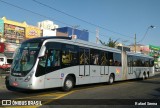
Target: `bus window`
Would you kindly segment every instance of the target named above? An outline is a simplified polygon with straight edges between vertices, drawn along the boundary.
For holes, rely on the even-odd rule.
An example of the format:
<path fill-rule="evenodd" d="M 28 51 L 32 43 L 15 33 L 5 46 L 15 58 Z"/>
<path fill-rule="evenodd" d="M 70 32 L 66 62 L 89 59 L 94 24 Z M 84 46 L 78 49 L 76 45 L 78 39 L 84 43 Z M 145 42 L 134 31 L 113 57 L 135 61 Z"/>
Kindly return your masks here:
<path fill-rule="evenodd" d="M 106 52 L 101 52 L 101 59 L 100 63 L 102 66 L 106 66 L 107 64 L 107 59 Z"/>
<path fill-rule="evenodd" d="M 141 57 L 137 57 L 137 65 L 138 67 L 142 67 L 143 65 L 143 61 L 142 63 L 143 59 Z"/>
<path fill-rule="evenodd" d="M 113 56 L 113 52 L 108 52 L 109 65 L 110 66 L 114 66 Z"/>
<path fill-rule="evenodd" d="M 136 67 L 137 65 L 137 57 L 135 56 L 133 56 L 133 66 Z"/>
<path fill-rule="evenodd" d="M 144 65 L 145 67 L 149 67 L 149 59 L 147 58 L 145 58 L 145 62 Z"/>
<path fill-rule="evenodd" d="M 114 65 L 117 66 L 121 66 L 121 54 L 117 53 L 114 53 Z"/>
<path fill-rule="evenodd" d="M 100 52 L 99 54 L 100 51 L 93 49 L 92 48 L 90 53 L 91 61 L 91 65 L 99 65 L 100 59 L 99 60 L 100 56 Z"/>
<path fill-rule="evenodd" d="M 46 68 L 46 73 L 48 73 L 56 70 L 60 68 L 60 51 L 58 50 L 53 49 L 49 49 L 48 51 L 47 58 L 47 67 L 46 65 L 47 70 Z"/>
<path fill-rule="evenodd" d="M 74 66 L 78 64 L 78 59 L 77 61 L 78 56 L 77 51 L 78 48 L 76 46 L 64 44 L 62 50 L 62 67 L 65 67 Z"/>
<path fill-rule="evenodd" d="M 41 76 L 45 74 L 46 64 L 47 58 L 47 54 L 46 52 L 45 56 L 39 58 L 39 62 L 37 68 L 36 74 L 35 75 L 36 77 Z"/>
<path fill-rule="evenodd" d="M 149 63 L 150 67 L 152 67 L 154 66 L 154 59 L 150 59 L 150 65 Z"/>
<path fill-rule="evenodd" d="M 80 48 L 79 51 L 79 64 L 82 65 L 88 65 L 90 63 L 89 60 L 89 49 Z"/>
<path fill-rule="evenodd" d="M 60 51 L 56 50 L 49 50 L 49 52 L 47 62 L 47 67 L 53 67 L 60 66 Z"/>

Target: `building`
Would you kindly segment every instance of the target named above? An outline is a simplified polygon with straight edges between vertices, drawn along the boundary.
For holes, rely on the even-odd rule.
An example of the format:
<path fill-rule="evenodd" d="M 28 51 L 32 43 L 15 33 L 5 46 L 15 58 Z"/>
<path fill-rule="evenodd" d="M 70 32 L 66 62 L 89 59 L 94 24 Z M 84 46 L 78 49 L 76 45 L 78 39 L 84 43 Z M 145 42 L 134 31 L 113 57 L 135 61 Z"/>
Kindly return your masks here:
<path fill-rule="evenodd" d="M 42 32 L 42 36 L 56 36 L 56 28 L 60 27 L 59 26 L 55 24 L 53 23 L 55 22 L 48 20 L 44 20 L 46 21 L 38 22 L 37 25 L 40 29 L 41 27 Z"/>
<path fill-rule="evenodd" d="M 56 29 L 58 33 L 59 32 L 67 34 L 68 37 L 74 35 L 75 38 L 87 41 L 89 41 L 89 32 L 86 30 L 80 30 L 69 27 L 61 27 L 63 28 L 58 28 Z"/>
<path fill-rule="evenodd" d="M 2 44 L 3 42 L 5 47 L 3 51 L 2 49 L 1 52 L 2 54 L 3 52 L 8 59 L 12 59 L 13 54 L 18 46 L 24 41 L 27 39 L 32 38 L 38 37 L 42 36 L 42 32 L 40 28 L 34 26 L 28 25 L 25 21 L 23 22 L 18 22 L 10 20 L 9 20 L 5 17 L 4 17 L 0 19 L 0 41 Z"/>
<path fill-rule="evenodd" d="M 136 44 L 136 49 L 134 44 L 127 46 L 130 47 L 131 52 L 141 53 L 148 54 L 149 52 L 150 51 L 147 52 L 143 49 L 146 49 L 148 46 L 140 44 Z M 136 51 L 135 52 L 135 50 L 136 50 Z"/>
<path fill-rule="evenodd" d="M 6 19 L 6 17 L 3 17 L 2 19 L 4 23 L 4 27 L 2 28 L 3 30 L 3 35 L 1 37 L 1 42 L 14 43 L 18 44 L 25 40 L 25 28 L 27 24 L 26 22 L 21 22 L 23 23 L 19 22 L 18 22 Z"/>
<path fill-rule="evenodd" d="M 59 27 L 58 25 L 54 24 L 54 22 L 49 20 L 44 20 L 46 21 L 38 22 L 37 24 L 39 28 L 49 30 L 55 29 Z"/>

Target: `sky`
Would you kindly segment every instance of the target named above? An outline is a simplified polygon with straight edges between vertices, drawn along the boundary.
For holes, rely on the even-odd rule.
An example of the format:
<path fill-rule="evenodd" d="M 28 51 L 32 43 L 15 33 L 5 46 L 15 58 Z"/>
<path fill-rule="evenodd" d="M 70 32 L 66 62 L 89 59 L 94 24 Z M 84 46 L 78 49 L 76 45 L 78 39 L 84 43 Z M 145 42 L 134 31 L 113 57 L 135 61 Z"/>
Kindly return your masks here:
<path fill-rule="evenodd" d="M 1 19 L 4 15 L 7 19 L 19 22 L 27 21 L 27 24 L 36 26 L 38 21 L 39 22 L 46 20 L 50 20 L 57 24 L 61 27 L 71 26 L 75 26 L 79 25 L 77 29 L 84 30 L 84 29 L 89 31 L 89 41 L 96 43 L 96 31 L 99 31 L 99 39 L 107 43 L 110 38 L 126 45 L 134 44 L 134 38 L 136 33 L 136 38 L 137 44 L 150 45 L 160 46 L 160 0 L 0 0 L 0 17 Z M 155 28 L 149 28 L 152 24 Z M 35 2 L 38 1 L 39 3 Z"/>

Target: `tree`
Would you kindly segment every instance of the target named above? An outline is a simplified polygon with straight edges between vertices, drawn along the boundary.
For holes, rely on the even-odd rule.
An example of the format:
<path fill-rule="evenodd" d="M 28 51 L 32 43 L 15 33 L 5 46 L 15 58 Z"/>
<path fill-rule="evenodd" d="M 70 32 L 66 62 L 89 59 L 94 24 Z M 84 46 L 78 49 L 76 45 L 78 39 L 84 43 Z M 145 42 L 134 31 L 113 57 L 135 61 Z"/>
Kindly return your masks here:
<path fill-rule="evenodd" d="M 110 38 L 109 39 L 108 43 L 103 42 L 100 40 L 99 40 L 102 45 L 111 47 L 115 48 L 118 43 L 118 41 L 117 43 L 118 39 L 116 40 L 115 41 Z"/>

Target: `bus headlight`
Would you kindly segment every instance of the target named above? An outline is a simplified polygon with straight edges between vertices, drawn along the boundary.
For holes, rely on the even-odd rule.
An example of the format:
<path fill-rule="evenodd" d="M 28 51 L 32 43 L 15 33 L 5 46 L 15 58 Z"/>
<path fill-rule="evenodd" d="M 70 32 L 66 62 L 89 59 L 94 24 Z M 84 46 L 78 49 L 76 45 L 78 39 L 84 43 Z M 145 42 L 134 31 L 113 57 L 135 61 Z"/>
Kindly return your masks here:
<path fill-rule="evenodd" d="M 32 75 L 31 73 L 30 75 L 28 75 L 26 79 L 23 81 L 27 82 L 31 79 Z"/>

